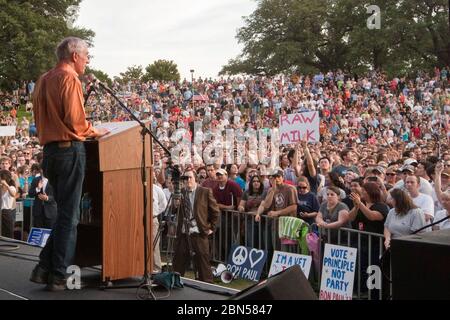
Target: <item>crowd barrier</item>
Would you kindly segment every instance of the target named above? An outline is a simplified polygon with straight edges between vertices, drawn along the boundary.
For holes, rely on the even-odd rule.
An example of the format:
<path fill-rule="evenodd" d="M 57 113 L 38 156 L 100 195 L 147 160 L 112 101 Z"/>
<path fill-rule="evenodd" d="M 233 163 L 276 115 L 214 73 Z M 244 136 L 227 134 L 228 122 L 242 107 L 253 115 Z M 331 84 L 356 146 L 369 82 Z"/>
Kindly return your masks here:
<path fill-rule="evenodd" d="M 245 246 L 268 251 L 268 258 L 263 270 L 263 277 L 268 277 L 273 251 L 279 251 L 302 254 L 301 249 L 298 243 L 288 244 L 283 243 L 279 237 L 279 218 L 274 218 L 263 215 L 260 222 L 255 222 L 255 214 L 226 210 L 221 213 L 215 234 L 212 238 L 210 248 L 213 262 L 226 264 L 230 250 L 233 245 Z M 314 289 L 318 290 L 320 286 L 321 269 L 324 248 L 326 243 L 356 248 L 358 252 L 354 286 L 354 299 L 382 299 L 390 295 L 391 290 L 390 285 L 385 282 L 381 281 L 381 290 L 371 290 L 367 285 L 368 276 L 367 272 L 368 266 L 380 266 L 380 259 L 384 253 L 384 235 L 352 229 L 342 228 L 333 230 L 327 229 L 316 229 L 320 240 L 319 260 L 319 270 L 315 270 L 313 263 L 309 279 Z M 163 238 L 161 252 L 167 254 L 167 242 Z M 386 290 L 382 286 L 389 286 Z"/>

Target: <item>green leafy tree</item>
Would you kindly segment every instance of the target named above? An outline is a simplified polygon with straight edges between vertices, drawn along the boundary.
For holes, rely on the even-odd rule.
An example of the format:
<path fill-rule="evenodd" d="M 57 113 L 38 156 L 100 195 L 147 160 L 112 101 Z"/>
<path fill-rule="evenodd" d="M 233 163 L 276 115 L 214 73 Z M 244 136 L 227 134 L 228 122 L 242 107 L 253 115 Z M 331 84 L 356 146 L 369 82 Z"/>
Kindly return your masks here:
<path fill-rule="evenodd" d="M 104 83 L 106 83 L 110 86 L 112 85 L 112 81 L 108 74 L 100 70 L 93 69 L 89 67 L 87 67 L 85 73 L 88 74 L 92 74 L 99 80 Z"/>
<path fill-rule="evenodd" d="M 128 67 L 126 71 L 122 73 L 120 73 L 121 82 L 123 83 L 127 83 L 130 81 L 140 81 L 144 75 L 142 66 L 138 66 L 134 65 L 135 66 Z"/>
<path fill-rule="evenodd" d="M 237 31 L 237 39 L 243 46 L 243 52 L 222 68 L 221 74 L 235 74 L 239 73 L 273 75 L 280 73 L 305 73 L 341 69 L 348 72 L 360 73 L 372 69 L 382 69 L 391 74 L 406 73 L 430 68 L 436 65 L 443 66 L 450 64 L 450 37 L 448 15 L 449 5 L 448 0 L 405 1 L 399 0 L 379 0 L 375 2 L 381 8 L 381 28 L 372 30 L 367 27 L 367 21 L 370 16 L 367 12 L 367 4 L 358 0 L 257 0 L 258 4 L 257 9 L 249 16 L 245 18 L 245 25 Z"/>
<path fill-rule="evenodd" d="M 153 80 L 168 81 L 180 81 L 180 74 L 178 70 L 177 64 L 172 61 L 164 60 L 157 60 L 152 64 L 146 67 L 146 73 L 143 79 L 145 81 Z"/>
<path fill-rule="evenodd" d="M 35 0 L 31 1 L 19 0 L 0 0 L 0 87 L 9 89 L 14 81 L 36 79 L 44 72 L 53 67 L 56 62 L 56 57 L 54 53 L 56 45 L 66 36 L 76 36 L 84 39 L 91 44 L 95 32 L 86 29 L 73 27 L 73 23 L 79 9 L 80 0 Z"/>

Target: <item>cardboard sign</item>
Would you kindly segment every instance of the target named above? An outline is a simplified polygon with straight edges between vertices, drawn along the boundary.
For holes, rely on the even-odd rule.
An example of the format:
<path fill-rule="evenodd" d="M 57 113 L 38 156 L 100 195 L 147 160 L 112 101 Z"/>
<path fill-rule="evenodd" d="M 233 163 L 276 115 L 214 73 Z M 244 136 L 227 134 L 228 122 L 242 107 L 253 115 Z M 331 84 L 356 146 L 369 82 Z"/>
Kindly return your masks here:
<path fill-rule="evenodd" d="M 32 228 L 32 229 L 29 235 L 28 240 L 27 242 L 32 245 L 42 247 L 42 248 L 46 246 L 47 241 L 50 236 L 51 232 L 52 231 L 48 229 Z"/>
<path fill-rule="evenodd" d="M 352 248 L 327 244 L 326 243 L 323 261 L 321 287 L 319 296 L 320 300 L 352 300 L 356 264 L 357 250 L 356 248 Z"/>
<path fill-rule="evenodd" d="M 16 126 L 0 126 L 0 137 L 14 137 L 16 134 Z"/>
<path fill-rule="evenodd" d="M 280 116 L 280 137 L 282 145 L 295 144 L 306 138 L 309 143 L 315 143 L 320 141 L 320 134 L 319 129 L 320 121 L 319 112 L 306 112 L 286 115 Z"/>
<path fill-rule="evenodd" d="M 269 277 L 273 276 L 295 265 L 299 265 L 305 275 L 306 278 L 310 278 L 309 277 L 312 261 L 312 257 L 308 256 L 291 253 L 276 251 L 274 251 L 271 266 L 269 273 Z"/>
<path fill-rule="evenodd" d="M 259 250 L 252 248 L 241 246 L 234 245 L 231 249 L 228 259 L 227 268 L 234 276 L 243 279 L 257 282 L 260 279 L 262 271 L 268 255 L 267 251 L 263 250 Z"/>

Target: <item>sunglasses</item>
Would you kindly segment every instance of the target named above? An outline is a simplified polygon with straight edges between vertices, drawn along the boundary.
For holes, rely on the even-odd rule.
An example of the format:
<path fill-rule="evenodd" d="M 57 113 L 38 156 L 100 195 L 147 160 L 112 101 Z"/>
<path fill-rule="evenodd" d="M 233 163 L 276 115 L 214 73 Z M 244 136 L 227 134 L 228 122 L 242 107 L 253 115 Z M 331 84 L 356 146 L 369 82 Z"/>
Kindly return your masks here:
<path fill-rule="evenodd" d="M 398 174 L 394 173 L 386 173 L 386 176 L 395 176 Z"/>
<path fill-rule="evenodd" d="M 299 186 L 298 189 L 302 190 L 306 190 L 309 188 L 305 186 Z"/>

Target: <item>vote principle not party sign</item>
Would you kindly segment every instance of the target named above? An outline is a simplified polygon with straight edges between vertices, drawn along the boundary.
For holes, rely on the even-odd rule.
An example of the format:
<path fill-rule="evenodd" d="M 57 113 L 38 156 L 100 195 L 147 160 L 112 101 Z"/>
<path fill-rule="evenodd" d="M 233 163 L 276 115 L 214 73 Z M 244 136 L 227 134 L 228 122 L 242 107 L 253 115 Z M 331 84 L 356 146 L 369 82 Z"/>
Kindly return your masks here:
<path fill-rule="evenodd" d="M 326 243 L 323 261 L 322 274 L 322 278 L 319 298 L 322 300 L 352 300 L 353 289 L 355 273 L 357 252 L 357 248 L 352 248 L 327 244 Z"/>
<path fill-rule="evenodd" d="M 266 261 L 268 253 L 264 250 L 260 250 L 248 247 L 234 245 L 231 249 L 228 259 L 227 266 L 227 270 L 231 272 L 236 277 L 243 279 L 257 282 L 260 279 L 263 268 Z"/>

